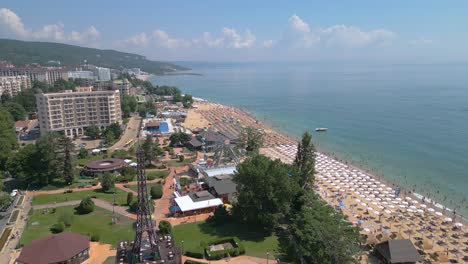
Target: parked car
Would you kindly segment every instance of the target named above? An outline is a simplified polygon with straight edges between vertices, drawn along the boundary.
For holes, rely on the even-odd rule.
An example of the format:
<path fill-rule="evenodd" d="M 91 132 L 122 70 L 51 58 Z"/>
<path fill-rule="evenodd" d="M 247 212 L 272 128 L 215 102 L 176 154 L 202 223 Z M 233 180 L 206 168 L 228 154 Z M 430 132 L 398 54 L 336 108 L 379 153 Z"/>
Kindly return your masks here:
<path fill-rule="evenodd" d="M 18 193 L 18 191 L 19 190 L 16 189 L 12 190 L 12 191 L 10 195 L 13 197 L 17 195 Z"/>

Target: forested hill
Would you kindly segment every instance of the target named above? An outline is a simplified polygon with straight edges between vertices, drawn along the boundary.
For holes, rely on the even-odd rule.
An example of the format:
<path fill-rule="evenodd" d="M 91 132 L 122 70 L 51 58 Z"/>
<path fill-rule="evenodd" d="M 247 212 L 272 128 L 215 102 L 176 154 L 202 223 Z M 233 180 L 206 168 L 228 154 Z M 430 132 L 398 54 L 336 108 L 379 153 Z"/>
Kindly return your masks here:
<path fill-rule="evenodd" d="M 129 53 L 121 52 L 113 50 L 103 50 L 58 43 L 42 42 L 34 42 L 5 39 L 0 39 L 0 60 L 5 60 L 11 62 L 12 64 L 20 66 L 33 63 L 38 63 L 42 65 L 46 65 L 51 61 L 60 61 L 62 66 L 75 65 L 83 64 L 84 60 L 87 60 L 88 64 L 116 69 L 127 68 L 139 68 L 146 72 L 156 74 L 162 74 L 182 70 L 189 70 L 187 68 L 170 63 L 148 60 L 145 56 Z"/>

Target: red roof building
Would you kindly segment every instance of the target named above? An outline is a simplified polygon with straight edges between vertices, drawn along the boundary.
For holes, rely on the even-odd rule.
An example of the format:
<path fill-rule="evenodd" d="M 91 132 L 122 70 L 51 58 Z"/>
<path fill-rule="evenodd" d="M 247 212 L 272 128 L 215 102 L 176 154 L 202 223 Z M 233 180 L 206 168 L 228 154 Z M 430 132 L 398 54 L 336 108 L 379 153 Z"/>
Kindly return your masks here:
<path fill-rule="evenodd" d="M 89 253 L 90 243 L 88 237 L 80 234 L 68 232 L 64 232 L 46 237 L 33 241 L 23 248 L 20 255 L 16 260 L 15 264 L 50 264 L 63 263 L 80 264 L 86 261 L 89 257 Z"/>

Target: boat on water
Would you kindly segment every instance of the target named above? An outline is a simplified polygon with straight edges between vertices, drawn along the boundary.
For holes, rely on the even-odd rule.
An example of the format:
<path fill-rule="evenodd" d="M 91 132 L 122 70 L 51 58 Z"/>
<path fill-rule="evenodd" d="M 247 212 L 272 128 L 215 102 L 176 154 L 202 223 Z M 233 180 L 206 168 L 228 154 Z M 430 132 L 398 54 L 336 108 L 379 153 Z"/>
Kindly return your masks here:
<path fill-rule="evenodd" d="M 324 132 L 328 130 L 328 128 L 316 128 L 315 131 L 318 132 Z"/>

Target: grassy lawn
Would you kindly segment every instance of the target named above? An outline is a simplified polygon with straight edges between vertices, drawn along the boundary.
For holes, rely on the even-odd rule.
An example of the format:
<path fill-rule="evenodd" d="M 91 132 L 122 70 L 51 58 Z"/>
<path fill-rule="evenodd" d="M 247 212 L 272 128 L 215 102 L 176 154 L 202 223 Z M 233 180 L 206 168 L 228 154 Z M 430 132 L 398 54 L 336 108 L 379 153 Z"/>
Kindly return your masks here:
<path fill-rule="evenodd" d="M 130 189 L 136 192 L 138 192 L 138 185 L 136 184 L 132 185 L 126 185 L 128 189 Z M 160 183 L 147 183 L 147 190 L 148 194 L 150 194 L 150 190 L 152 186 L 156 185 L 160 185 Z"/>
<path fill-rule="evenodd" d="M 109 257 L 105 260 L 103 264 L 115 264 L 116 261 L 116 257 L 114 256 L 110 256 L 112 257 Z"/>
<path fill-rule="evenodd" d="M 181 240 L 184 240 L 184 250 L 194 249 L 198 247 L 202 241 L 209 242 L 218 239 L 232 237 L 237 237 L 245 247 L 246 251 L 246 255 L 258 257 L 262 258 L 266 258 L 266 251 L 276 255 L 278 245 L 278 241 L 275 235 L 265 237 L 260 233 L 251 227 L 234 223 L 229 223 L 219 226 L 212 226 L 204 222 L 200 222 L 196 223 L 192 223 L 175 226 L 173 229 L 176 242 L 180 247 L 181 243 Z"/>
<path fill-rule="evenodd" d="M 116 224 L 112 224 L 112 212 L 96 207 L 92 213 L 84 215 L 74 215 L 71 226 L 66 228 L 65 231 L 76 232 L 86 235 L 99 234 L 100 238 L 100 242 L 111 244 L 115 246 L 120 240 L 130 240 L 134 238 L 134 232 L 132 228 L 133 219 L 118 215 L 119 219 Z M 66 206 L 64 207 L 58 207 L 55 213 L 48 213 L 44 214 L 42 210 L 35 210 L 30 218 L 29 218 L 27 226 L 21 238 L 21 244 L 26 245 L 32 241 L 52 234 L 49 229 L 53 224 L 57 223 L 57 220 L 63 211 L 69 211 L 74 212 L 74 206 Z"/>
<path fill-rule="evenodd" d="M 166 166 L 171 167 L 181 167 L 185 166 L 190 163 L 191 163 L 196 159 L 192 158 L 187 158 L 182 162 L 181 163 L 178 159 L 174 160 L 171 160 L 166 162 Z"/>
<path fill-rule="evenodd" d="M 32 204 L 35 205 L 39 205 L 57 202 L 57 203 L 62 202 L 76 200 L 80 200 L 88 196 L 94 197 L 105 200 L 110 203 L 113 203 L 114 199 L 113 193 L 105 193 L 98 189 L 96 190 L 81 191 L 77 191 L 70 193 L 48 194 L 34 196 Z M 116 188 L 115 191 L 115 200 L 118 205 L 126 205 L 126 200 L 127 192 Z"/>
<path fill-rule="evenodd" d="M 159 171 L 148 171 L 147 170 L 146 175 L 148 179 L 155 178 L 153 179 L 161 178 L 161 179 L 166 177 L 169 173 L 169 171 L 167 170 L 161 170 Z"/>
<path fill-rule="evenodd" d="M 65 188 L 73 188 L 77 187 L 81 185 L 90 185 L 95 181 L 92 179 L 79 179 L 70 185 L 65 183 L 62 179 L 58 179 L 56 180 L 50 184 L 34 190 L 53 190 Z"/>

